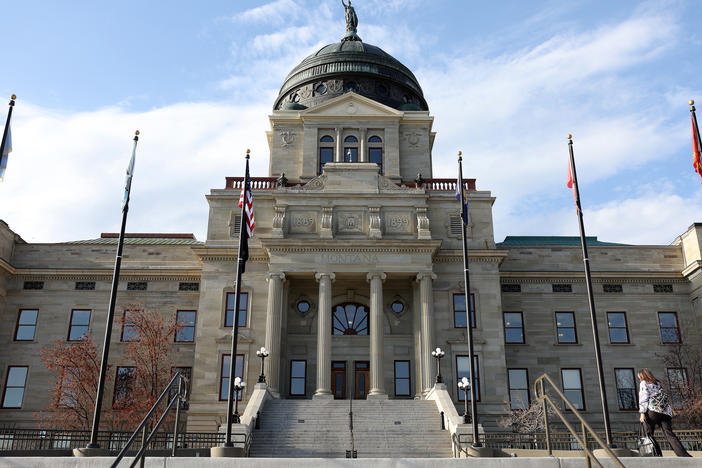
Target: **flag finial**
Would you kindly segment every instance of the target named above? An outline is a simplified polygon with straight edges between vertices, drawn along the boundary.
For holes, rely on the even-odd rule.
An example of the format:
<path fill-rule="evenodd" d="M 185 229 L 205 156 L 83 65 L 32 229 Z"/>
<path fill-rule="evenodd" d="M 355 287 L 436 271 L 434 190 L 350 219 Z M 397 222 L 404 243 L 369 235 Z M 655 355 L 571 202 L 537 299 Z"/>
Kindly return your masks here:
<path fill-rule="evenodd" d="M 462 159 L 462 151 L 459 150 L 457 154 L 458 154 L 458 160 L 461 161 Z"/>
<path fill-rule="evenodd" d="M 134 139 L 133 139 L 135 142 L 139 140 L 139 136 L 140 134 L 139 130 L 136 130 L 135 133 Z"/>
<path fill-rule="evenodd" d="M 568 134 L 567 137 L 568 140 L 572 140 L 573 136 L 572 138 L 572 134 Z"/>
<path fill-rule="evenodd" d="M 15 100 L 16 99 L 16 95 L 14 94 L 11 95 L 11 100 Z"/>
<path fill-rule="evenodd" d="M 692 100 L 689 100 L 689 104 L 690 106 L 694 105 L 695 101 L 694 103 L 694 100 L 690 99 Z"/>

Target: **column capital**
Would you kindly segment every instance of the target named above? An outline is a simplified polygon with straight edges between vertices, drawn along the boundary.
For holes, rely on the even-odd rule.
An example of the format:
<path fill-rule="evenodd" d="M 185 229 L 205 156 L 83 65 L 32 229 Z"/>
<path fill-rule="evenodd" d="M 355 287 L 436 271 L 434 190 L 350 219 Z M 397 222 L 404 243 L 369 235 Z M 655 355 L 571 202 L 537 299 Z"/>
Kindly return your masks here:
<path fill-rule="evenodd" d="M 385 282 L 387 275 L 383 272 L 378 272 L 380 271 L 376 272 L 369 272 L 366 277 L 367 281 L 367 282 L 371 282 L 374 278 L 378 277 L 381 281 Z"/>
<path fill-rule="evenodd" d="M 316 281 L 319 282 L 324 276 L 328 276 L 333 283 L 335 280 L 335 274 L 330 272 L 316 272 L 315 277 Z"/>
<path fill-rule="evenodd" d="M 286 275 L 282 272 L 267 272 L 265 276 L 265 278 L 267 282 L 271 280 L 272 279 L 279 279 L 284 282 L 286 279 Z"/>
<path fill-rule="evenodd" d="M 425 279 L 429 279 L 433 280 L 437 279 L 437 275 L 430 271 L 428 272 L 420 272 L 416 275 L 416 279 L 414 279 L 418 282 L 420 282 Z"/>

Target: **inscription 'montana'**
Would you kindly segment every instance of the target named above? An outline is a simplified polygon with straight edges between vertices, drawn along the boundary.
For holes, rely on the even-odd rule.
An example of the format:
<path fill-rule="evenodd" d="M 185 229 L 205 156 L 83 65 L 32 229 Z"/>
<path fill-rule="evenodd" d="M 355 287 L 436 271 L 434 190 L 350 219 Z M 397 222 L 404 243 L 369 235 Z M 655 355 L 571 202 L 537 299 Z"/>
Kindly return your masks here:
<path fill-rule="evenodd" d="M 374 253 L 356 252 L 331 252 L 327 253 L 321 253 L 320 259 L 322 263 L 354 264 L 374 264 L 378 263 L 378 255 Z"/>

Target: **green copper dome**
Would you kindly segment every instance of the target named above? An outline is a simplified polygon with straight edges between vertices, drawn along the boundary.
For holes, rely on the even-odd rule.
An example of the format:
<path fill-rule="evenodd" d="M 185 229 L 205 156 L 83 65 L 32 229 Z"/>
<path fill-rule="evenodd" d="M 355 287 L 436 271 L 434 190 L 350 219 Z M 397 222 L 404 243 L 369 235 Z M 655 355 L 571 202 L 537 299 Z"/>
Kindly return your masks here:
<path fill-rule="evenodd" d="M 303 107 L 313 107 L 347 92 L 354 92 L 394 108 L 402 110 L 428 110 L 421 87 L 413 73 L 395 58 L 376 46 L 364 43 L 356 36 L 351 41 L 347 36 L 342 41 L 324 46 L 320 50 L 306 58 L 288 74 L 280 90 L 273 109 L 293 109 Z"/>

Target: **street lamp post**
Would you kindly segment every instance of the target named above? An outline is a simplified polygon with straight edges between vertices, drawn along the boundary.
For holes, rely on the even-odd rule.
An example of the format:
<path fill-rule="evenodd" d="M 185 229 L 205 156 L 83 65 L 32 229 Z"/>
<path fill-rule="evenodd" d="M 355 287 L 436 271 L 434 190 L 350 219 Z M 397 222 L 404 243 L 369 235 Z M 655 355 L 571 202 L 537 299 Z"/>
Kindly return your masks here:
<path fill-rule="evenodd" d="M 256 353 L 257 356 L 260 357 L 261 361 L 261 373 L 258 379 L 258 383 L 265 383 L 266 379 L 264 371 L 264 362 L 265 358 L 269 356 L 269 352 L 265 347 L 261 347 Z"/>
<path fill-rule="evenodd" d="M 432 351 L 432 355 L 437 361 L 437 370 L 436 383 L 442 383 L 443 381 L 440 371 L 440 359 L 441 359 L 445 356 L 445 352 L 438 347 L 436 349 Z"/>
<path fill-rule="evenodd" d="M 468 413 L 468 396 L 470 388 L 470 382 L 467 377 L 463 377 L 457 384 L 460 391 L 464 391 L 464 424 L 469 424 Z"/>
<path fill-rule="evenodd" d="M 238 412 L 238 404 L 240 392 L 243 390 L 246 384 L 240 377 L 236 377 L 234 381 L 235 399 L 235 409 L 233 417 L 233 422 L 239 425 L 240 421 L 240 416 Z"/>

